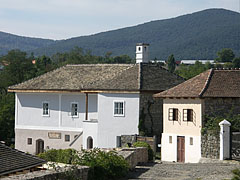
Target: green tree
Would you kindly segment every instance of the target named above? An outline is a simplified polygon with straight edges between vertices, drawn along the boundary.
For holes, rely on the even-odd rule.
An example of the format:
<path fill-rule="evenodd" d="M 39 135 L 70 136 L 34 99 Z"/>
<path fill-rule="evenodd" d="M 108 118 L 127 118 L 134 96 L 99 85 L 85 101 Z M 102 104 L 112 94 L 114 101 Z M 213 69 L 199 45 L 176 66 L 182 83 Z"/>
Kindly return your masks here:
<path fill-rule="evenodd" d="M 233 49 L 225 48 L 223 49 L 222 50 L 217 52 L 217 56 L 219 56 L 214 60 L 217 62 L 232 62 L 232 60 L 233 60 L 235 56 L 232 50 Z"/>
<path fill-rule="evenodd" d="M 172 54 L 168 57 L 167 64 L 168 69 L 170 72 L 174 72 L 176 67 L 176 64 L 175 59 L 173 54 Z"/>
<path fill-rule="evenodd" d="M 189 79 L 203 72 L 208 69 L 212 68 L 213 66 L 212 64 L 208 63 L 205 64 L 205 65 L 198 61 L 196 61 L 194 65 L 189 65 L 181 64 L 176 72 L 177 74 L 185 78 L 185 79 Z"/>
<path fill-rule="evenodd" d="M 233 67 L 236 68 L 240 68 L 240 57 L 236 57 L 235 59 L 234 57 L 233 63 Z"/>

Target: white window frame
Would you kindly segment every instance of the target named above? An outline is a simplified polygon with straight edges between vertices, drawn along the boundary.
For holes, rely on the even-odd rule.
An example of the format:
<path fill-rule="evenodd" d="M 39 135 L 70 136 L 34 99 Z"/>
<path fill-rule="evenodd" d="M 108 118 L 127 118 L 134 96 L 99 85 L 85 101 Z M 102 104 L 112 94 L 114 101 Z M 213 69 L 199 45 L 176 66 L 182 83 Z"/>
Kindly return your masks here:
<path fill-rule="evenodd" d="M 50 115 L 50 108 L 49 107 L 50 105 L 48 101 L 43 101 L 42 104 L 42 116 L 47 117 L 51 116 Z M 44 114 L 44 104 L 47 103 L 48 105 L 48 109 L 47 114 Z"/>
<path fill-rule="evenodd" d="M 114 117 L 124 117 L 125 115 L 125 101 L 123 100 L 114 100 L 113 103 L 113 113 Z M 115 103 L 123 103 L 123 114 L 115 114 Z"/>
<path fill-rule="evenodd" d="M 79 117 L 79 106 L 78 102 L 71 102 L 70 107 L 70 116 L 73 117 Z M 77 104 L 77 115 L 73 115 L 72 112 L 73 114 L 72 107 L 73 103 L 74 104 Z"/>

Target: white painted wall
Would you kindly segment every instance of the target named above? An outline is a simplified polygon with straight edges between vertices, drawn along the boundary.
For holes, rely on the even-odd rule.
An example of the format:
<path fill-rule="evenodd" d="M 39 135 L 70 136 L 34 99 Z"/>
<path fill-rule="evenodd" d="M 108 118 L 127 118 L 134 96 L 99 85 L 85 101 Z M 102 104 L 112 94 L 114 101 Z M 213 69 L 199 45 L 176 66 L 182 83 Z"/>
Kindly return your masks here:
<path fill-rule="evenodd" d="M 17 128 L 40 129 L 65 129 L 67 130 L 72 129 L 76 129 L 81 130 L 83 126 L 82 121 L 85 120 L 85 114 L 86 110 L 85 103 L 85 94 L 70 94 L 36 93 L 16 93 L 15 127 Z M 97 119 L 97 110 L 98 112 L 97 105 L 97 94 L 89 94 L 88 111 L 88 117 L 93 119 Z M 43 100 L 49 102 L 50 116 L 42 116 L 42 104 Z M 71 111 L 71 105 L 72 101 L 78 103 L 78 110 L 79 112 L 78 117 L 72 117 L 70 113 Z"/>
<path fill-rule="evenodd" d="M 189 136 L 178 134 L 173 134 L 163 133 L 162 136 L 162 141 L 161 156 L 161 160 L 164 161 L 177 162 L 177 136 L 184 136 L 185 138 L 185 162 L 188 163 L 198 163 L 201 157 L 201 137 L 199 136 Z M 193 138 L 193 145 L 190 145 L 190 138 Z M 169 142 L 169 136 L 172 136 L 172 143 Z"/>
<path fill-rule="evenodd" d="M 87 149 L 87 139 L 88 137 L 92 137 L 93 141 L 93 147 L 98 147 L 98 124 L 97 122 L 85 121 L 83 123 L 83 130 L 84 128 L 83 135 L 83 148 L 86 149 Z"/>
<path fill-rule="evenodd" d="M 86 148 L 86 141 L 88 136 L 92 136 L 94 147 L 105 148 L 116 147 L 116 137 L 127 134 L 138 134 L 139 112 L 139 94 L 108 94 L 104 93 L 96 94 L 88 94 L 88 120 L 96 119 L 98 123 L 84 122 L 86 109 L 85 104 L 85 94 L 71 94 L 35 93 L 16 93 L 16 120 L 15 129 L 43 130 L 50 131 L 56 130 L 57 131 L 70 131 L 79 132 L 83 131 L 83 147 Z M 114 117 L 114 101 L 116 100 L 124 101 L 125 105 L 125 115 L 122 117 Z M 79 113 L 78 117 L 70 117 L 70 107 L 72 102 L 77 102 L 79 106 Z M 46 117 L 42 116 L 42 101 L 49 101 L 50 116 Z M 21 142 L 25 142 L 27 138 L 21 139 L 16 133 L 16 138 Z"/>
<path fill-rule="evenodd" d="M 98 147 L 101 148 L 105 148 L 116 147 L 116 137 L 121 135 L 138 134 L 139 112 L 139 94 L 115 94 L 99 93 L 98 96 Z M 114 114 L 114 104 L 113 104 L 115 100 L 125 101 L 125 116 L 123 117 L 115 117 Z"/>

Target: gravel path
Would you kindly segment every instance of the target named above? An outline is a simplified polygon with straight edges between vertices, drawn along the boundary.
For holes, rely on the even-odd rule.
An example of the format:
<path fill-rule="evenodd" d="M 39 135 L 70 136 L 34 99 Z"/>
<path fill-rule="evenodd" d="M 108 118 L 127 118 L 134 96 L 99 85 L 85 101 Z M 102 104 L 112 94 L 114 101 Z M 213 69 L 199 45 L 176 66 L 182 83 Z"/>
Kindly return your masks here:
<path fill-rule="evenodd" d="M 157 163 L 148 164 L 145 166 L 137 166 L 135 170 L 135 171 L 129 173 L 128 179 L 150 179 L 171 180 L 221 180 L 230 179 L 232 178 L 232 174 L 231 172 L 233 169 L 240 168 L 240 164 L 238 163 L 201 163 L 193 164 L 171 163 L 167 163 L 155 162 Z"/>

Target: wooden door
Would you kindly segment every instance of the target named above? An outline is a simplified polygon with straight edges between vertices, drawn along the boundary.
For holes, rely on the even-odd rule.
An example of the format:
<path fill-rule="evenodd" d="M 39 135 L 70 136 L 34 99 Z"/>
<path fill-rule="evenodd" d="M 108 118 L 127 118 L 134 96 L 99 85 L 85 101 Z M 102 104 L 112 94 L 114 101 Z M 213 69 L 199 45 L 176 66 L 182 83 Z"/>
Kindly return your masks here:
<path fill-rule="evenodd" d="M 36 154 L 43 153 L 44 151 L 44 141 L 40 139 L 39 139 L 37 140 L 36 141 Z"/>
<path fill-rule="evenodd" d="M 181 136 L 178 136 L 177 139 L 177 162 L 185 162 L 185 137 Z"/>

